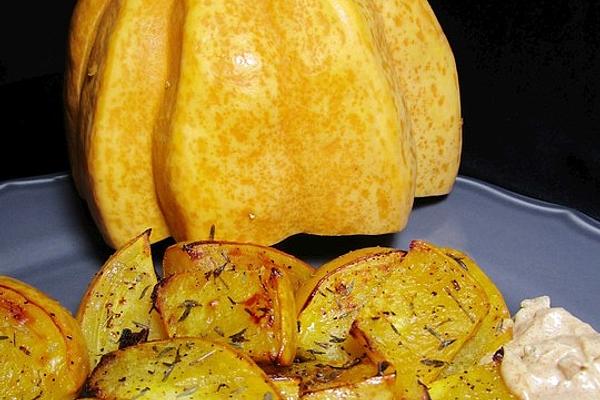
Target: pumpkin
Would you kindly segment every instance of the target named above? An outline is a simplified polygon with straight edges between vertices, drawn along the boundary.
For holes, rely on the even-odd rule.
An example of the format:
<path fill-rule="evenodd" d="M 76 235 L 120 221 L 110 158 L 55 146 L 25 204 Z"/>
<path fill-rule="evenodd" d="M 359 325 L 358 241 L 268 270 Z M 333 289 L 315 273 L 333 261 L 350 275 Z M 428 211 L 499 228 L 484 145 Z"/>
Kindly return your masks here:
<path fill-rule="evenodd" d="M 152 242 L 171 236 L 178 241 L 207 238 L 214 225 L 218 239 L 270 245 L 298 232 L 326 235 L 377 234 L 399 231 L 406 225 L 415 197 L 449 193 L 457 173 L 461 144 L 460 102 L 454 58 L 442 30 L 426 0 L 268 0 L 253 1 L 145 0 L 79 0 L 72 17 L 65 85 L 67 137 L 74 181 L 108 244 L 117 248 L 146 228 L 152 228 Z"/>
<path fill-rule="evenodd" d="M 58 302 L 36 288 L 22 281 L 0 274 L 0 352 L 2 356 L 0 362 L 0 383 L 2 399 L 45 399 L 68 400 L 75 399 L 91 369 L 85 340 L 79 325 L 71 313 Z"/>

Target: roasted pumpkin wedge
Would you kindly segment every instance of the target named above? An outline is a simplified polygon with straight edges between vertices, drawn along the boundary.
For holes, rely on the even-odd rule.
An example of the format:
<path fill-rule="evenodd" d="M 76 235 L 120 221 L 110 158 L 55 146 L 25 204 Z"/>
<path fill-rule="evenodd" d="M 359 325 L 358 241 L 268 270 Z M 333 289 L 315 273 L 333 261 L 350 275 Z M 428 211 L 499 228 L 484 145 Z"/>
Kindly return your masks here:
<path fill-rule="evenodd" d="M 296 363 L 289 367 L 269 368 L 265 369 L 273 383 L 287 400 L 300 399 L 393 399 L 395 374 L 389 363 L 375 364 L 366 358 L 356 360 L 352 365 L 344 367 L 337 367 L 317 362 Z"/>
<path fill-rule="evenodd" d="M 436 250 L 434 246 L 422 241 L 412 241 L 408 252 L 399 266 L 385 276 L 377 293 L 360 310 L 353 326 L 352 334 L 365 344 L 371 358 L 389 361 L 396 367 L 398 382 L 410 400 L 423 390 L 418 382 L 425 384 L 432 382 L 445 366 L 449 364 L 462 346 L 476 331 L 490 308 L 485 293 L 478 283 L 455 262 Z"/>
<path fill-rule="evenodd" d="M 283 399 L 262 370 L 245 355 L 229 346 L 194 338 L 176 338 L 135 345 L 104 356 L 89 378 L 86 392 L 98 399 L 132 399 L 137 398 L 160 399 L 218 400 L 223 399 L 275 400 Z"/>
<path fill-rule="evenodd" d="M 247 354 L 257 362 L 288 365 L 293 361 L 296 348 L 296 314 L 293 288 L 284 271 L 272 266 L 260 264 L 255 265 L 224 263 L 207 272 L 198 271 L 177 273 L 163 280 L 157 287 L 154 294 L 155 305 L 161 316 L 170 337 L 197 336 L 232 345 Z"/>
<path fill-rule="evenodd" d="M 375 254 L 388 252 L 401 251 L 396 249 L 378 246 L 374 246 L 350 251 L 335 258 L 325 263 L 316 269 L 310 280 L 303 283 L 297 292 L 296 296 L 297 304 L 300 306 L 305 304 L 312 296 L 316 286 L 337 270 L 361 261 L 363 259 Z"/>
<path fill-rule="evenodd" d="M 350 334 L 350 329 L 360 310 L 372 298 L 378 296 L 384 281 L 391 271 L 399 267 L 405 255 L 405 251 L 381 248 L 371 248 L 357 251 L 340 257 L 320 267 L 317 274 L 303 285 L 297 292 L 296 303 L 299 308 L 298 321 L 298 343 L 297 356 L 304 361 L 318 361 L 340 367 L 346 366 L 363 357 L 365 350 Z"/>
<path fill-rule="evenodd" d="M 432 383 L 428 390 L 431 400 L 515 400 L 518 398 L 510 392 L 502 379 L 499 367 L 495 362 L 489 364 L 472 366 L 455 374 L 447 376 Z"/>
<path fill-rule="evenodd" d="M 0 387 L 2 391 L 2 398 L 11 399 L 55 399 L 59 400 L 74 399 L 85 380 L 90 368 L 85 342 L 76 320 L 57 302 L 38 290 L 20 281 L 4 276 L 0 276 L 0 353 L 2 357 L 0 364 Z"/>
<path fill-rule="evenodd" d="M 197 271 L 208 272 L 225 263 L 232 265 L 241 265 L 275 267 L 286 272 L 294 288 L 298 288 L 315 273 L 315 269 L 301 260 L 274 248 L 255 244 L 220 241 L 196 241 L 198 242 L 178 243 L 169 247 L 165 252 L 162 265 L 164 277 L 178 272 L 191 271 Z"/>
<path fill-rule="evenodd" d="M 478 282 L 480 286 L 485 292 L 490 305 L 488 314 L 483 318 L 479 327 L 473 337 L 466 341 L 454 358 L 444 369 L 441 374 L 442 377 L 461 372 L 472 366 L 480 364 L 486 356 L 491 362 L 491 356 L 508 341 L 512 338 L 512 324 L 510 312 L 501 293 L 493 282 L 472 258 L 459 250 L 447 248 L 440 248 L 439 251 L 449 257 Z"/>
<path fill-rule="evenodd" d="M 108 259 L 90 283 L 82 299 L 77 314 L 77 319 L 80 323 L 85 337 L 92 366 L 96 365 L 102 355 L 115 350 L 124 345 L 131 344 L 130 337 L 134 340 L 156 339 L 166 337 L 158 314 L 153 308 L 151 296 L 157 280 L 152 259 L 149 238 L 150 234 L 148 230 L 127 243 Z"/>

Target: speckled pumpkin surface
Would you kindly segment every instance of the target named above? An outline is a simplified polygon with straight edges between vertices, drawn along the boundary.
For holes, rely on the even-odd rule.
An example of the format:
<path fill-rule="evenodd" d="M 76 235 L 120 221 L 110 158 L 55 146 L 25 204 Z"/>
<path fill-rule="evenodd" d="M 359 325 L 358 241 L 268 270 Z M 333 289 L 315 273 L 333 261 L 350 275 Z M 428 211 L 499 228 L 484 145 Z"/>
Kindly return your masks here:
<path fill-rule="evenodd" d="M 401 230 L 407 222 L 415 196 L 448 193 L 454 181 L 460 156 L 460 108 L 453 54 L 426 0 L 321 0 L 265 1 L 133 0 L 80 0 L 73 16 L 66 84 L 67 126 L 74 179 L 109 245 L 117 246 L 147 228 L 153 228 L 152 241 L 172 235 L 176 240 L 205 239 L 214 225 L 217 239 L 272 244 L 298 232 L 328 235 L 353 234 L 379 234 Z"/>

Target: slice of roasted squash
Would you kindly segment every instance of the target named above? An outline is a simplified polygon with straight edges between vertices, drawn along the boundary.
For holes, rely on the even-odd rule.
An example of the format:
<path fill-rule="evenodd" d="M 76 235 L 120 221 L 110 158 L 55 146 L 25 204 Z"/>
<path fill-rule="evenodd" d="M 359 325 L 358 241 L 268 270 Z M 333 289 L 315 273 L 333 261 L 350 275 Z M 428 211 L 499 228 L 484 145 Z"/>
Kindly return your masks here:
<path fill-rule="evenodd" d="M 267 264 L 235 264 L 225 261 L 207 272 L 198 271 L 177 273 L 163 280 L 157 287 L 154 294 L 155 305 L 162 318 L 169 336 L 173 337 L 190 336 L 197 336 L 232 345 L 247 354 L 257 362 L 287 365 L 293 361 L 296 349 L 296 314 L 293 288 L 284 271 Z"/>
<path fill-rule="evenodd" d="M 86 393 L 99 399 L 135 399 L 139 398 L 158 399 L 218 400 L 223 399 L 276 400 L 283 399 L 262 370 L 245 355 L 228 346 L 195 338 L 178 338 L 145 343 L 125 348 L 104 356 L 89 378 Z"/>
<path fill-rule="evenodd" d="M 296 298 L 298 306 L 300 307 L 306 304 L 312 297 L 315 291 L 315 287 L 323 281 L 330 275 L 337 271 L 336 270 L 345 268 L 357 263 L 371 255 L 382 253 L 399 251 L 396 249 L 376 246 L 374 247 L 360 248 L 341 255 L 325 263 L 316 269 L 310 280 L 305 280 L 296 293 Z"/>
<path fill-rule="evenodd" d="M 137 340 L 154 339 L 165 337 L 159 314 L 153 309 L 151 296 L 157 280 L 152 259 L 149 239 L 151 231 L 147 230 L 117 251 L 102 267 L 90 283 L 78 309 L 77 318 L 80 323 L 88 346 L 89 356 L 93 366 L 97 364 L 103 354 L 113 351 L 130 342 L 129 337 L 137 337 Z M 132 336 L 127 333 L 138 334 Z"/>
<path fill-rule="evenodd" d="M 409 399 L 417 396 L 422 390 L 419 383 L 427 384 L 433 381 L 445 365 L 449 364 L 462 345 L 473 335 L 490 308 L 485 293 L 476 281 L 452 260 L 437 251 L 435 247 L 421 241 L 412 241 L 408 252 L 398 267 L 390 271 L 381 282 L 379 290 L 361 309 L 354 324 L 352 333 L 364 343 L 372 358 L 390 361 L 396 368 L 399 384 Z"/>
<path fill-rule="evenodd" d="M 289 367 L 265 369 L 269 377 L 287 400 L 302 399 L 394 399 L 394 388 L 395 374 L 389 363 L 376 364 L 365 358 L 356 360 L 352 365 L 344 367 L 338 367 L 318 362 L 312 362 L 296 363 Z"/>
<path fill-rule="evenodd" d="M 512 324 L 510 312 L 501 293 L 492 281 L 472 258 L 458 250 L 442 247 L 439 251 L 449 257 L 478 282 L 485 292 L 490 305 L 488 314 L 483 318 L 479 327 L 474 335 L 460 349 L 450 364 L 445 367 L 441 374 L 442 377 L 461 372 L 470 367 L 478 364 L 487 356 L 491 362 L 491 356 L 508 341 L 512 338 Z"/>
<path fill-rule="evenodd" d="M 364 356 L 365 350 L 350 334 L 350 329 L 360 310 L 371 299 L 379 295 L 383 282 L 393 269 L 399 268 L 406 252 L 398 250 L 381 248 L 372 248 L 357 251 L 340 257 L 319 268 L 317 274 L 303 285 L 297 292 L 296 303 L 299 308 L 298 323 L 298 345 L 297 356 L 304 361 L 318 361 L 340 367 L 345 366 Z"/>
<path fill-rule="evenodd" d="M 0 275 L 0 354 L 2 354 L 0 365 L 0 386 L 3 398 L 10 399 L 28 398 L 33 399 L 55 399 L 59 400 L 74 399 L 89 373 L 89 362 L 84 339 L 77 323 L 70 313 L 57 302 L 38 290 L 20 281 Z"/>
<path fill-rule="evenodd" d="M 255 244 L 220 241 L 197 241 L 195 242 L 181 242 L 171 246 L 165 251 L 162 268 L 165 277 L 179 272 L 198 270 L 204 272 L 208 272 L 225 263 L 232 265 L 240 265 L 274 267 L 286 272 L 294 288 L 298 288 L 315 273 L 315 269 L 306 263 L 293 256 L 271 247 L 263 246 Z"/>

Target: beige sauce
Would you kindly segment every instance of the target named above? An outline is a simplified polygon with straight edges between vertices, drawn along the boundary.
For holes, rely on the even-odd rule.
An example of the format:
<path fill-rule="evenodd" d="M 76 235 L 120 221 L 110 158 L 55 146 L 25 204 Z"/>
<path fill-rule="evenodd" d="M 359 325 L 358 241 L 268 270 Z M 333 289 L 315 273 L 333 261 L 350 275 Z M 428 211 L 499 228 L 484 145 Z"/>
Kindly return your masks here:
<path fill-rule="evenodd" d="M 550 297 L 544 296 L 522 302 L 520 311 L 516 314 L 512 341 L 505 345 L 501 371 L 504 380 L 511 391 L 521 399 L 526 400 L 584 400 L 600 399 L 600 334 L 589 325 L 578 319 L 562 308 L 550 308 Z"/>

